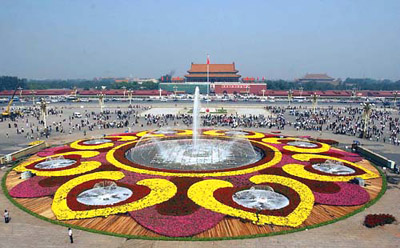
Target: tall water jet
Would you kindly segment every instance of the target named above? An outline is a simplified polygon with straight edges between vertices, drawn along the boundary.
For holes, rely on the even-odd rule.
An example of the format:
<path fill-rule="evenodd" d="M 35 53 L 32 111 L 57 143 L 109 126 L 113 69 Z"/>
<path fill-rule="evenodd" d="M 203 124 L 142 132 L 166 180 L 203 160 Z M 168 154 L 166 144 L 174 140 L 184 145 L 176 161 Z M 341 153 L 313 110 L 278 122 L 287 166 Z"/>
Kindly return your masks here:
<path fill-rule="evenodd" d="M 200 118 L 200 100 L 199 87 L 196 87 L 195 90 L 194 98 L 193 113 L 193 124 L 192 128 L 193 134 L 192 138 L 193 142 L 193 151 L 195 154 L 198 150 L 198 134 Z"/>

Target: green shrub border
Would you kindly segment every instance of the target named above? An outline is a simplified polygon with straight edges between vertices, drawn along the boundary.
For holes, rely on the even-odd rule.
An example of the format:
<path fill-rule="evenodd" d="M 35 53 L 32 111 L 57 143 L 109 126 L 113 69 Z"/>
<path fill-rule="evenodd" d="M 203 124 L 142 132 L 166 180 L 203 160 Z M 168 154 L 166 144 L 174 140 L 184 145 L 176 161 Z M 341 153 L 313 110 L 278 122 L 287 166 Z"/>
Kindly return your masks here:
<path fill-rule="evenodd" d="M 374 204 L 382 197 L 385 192 L 387 188 L 387 183 L 385 174 L 375 164 L 371 163 L 379 172 L 382 179 L 382 188 L 377 197 L 367 203 L 362 207 L 348 214 L 330 221 L 328 221 L 300 228 L 277 232 L 267 233 L 265 234 L 247 235 L 231 237 L 202 238 L 190 237 L 179 237 L 175 238 L 169 237 L 151 237 L 136 235 L 129 235 L 103 231 L 92 229 L 87 228 L 75 225 L 68 224 L 55 220 L 50 219 L 35 213 L 17 202 L 15 199 L 10 196 L 6 186 L 6 179 L 9 173 L 17 164 L 13 166 L 7 171 L 3 177 L 1 182 L 3 191 L 5 196 L 16 206 L 27 213 L 36 217 L 42 220 L 55 224 L 63 226 L 90 232 L 95 233 L 119 237 L 129 239 L 157 240 L 170 241 L 208 241 L 231 240 L 254 238 L 265 237 L 286 234 L 292 233 L 315 228 L 326 225 L 334 223 L 345 219 L 363 211 Z"/>

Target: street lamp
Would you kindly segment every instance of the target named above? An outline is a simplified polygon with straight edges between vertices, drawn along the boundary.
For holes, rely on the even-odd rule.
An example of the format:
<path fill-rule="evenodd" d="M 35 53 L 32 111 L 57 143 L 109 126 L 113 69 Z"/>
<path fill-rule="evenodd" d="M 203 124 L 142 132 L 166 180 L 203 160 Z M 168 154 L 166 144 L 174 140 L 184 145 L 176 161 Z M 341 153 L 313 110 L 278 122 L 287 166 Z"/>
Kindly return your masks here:
<path fill-rule="evenodd" d="M 46 119 L 47 113 L 47 106 L 46 102 L 44 98 L 41 98 L 40 105 L 41 115 L 42 115 L 44 127 L 47 133 L 47 123 Z"/>
<path fill-rule="evenodd" d="M 132 98 L 133 92 L 132 90 L 128 90 L 128 92 L 129 104 L 131 105 Z"/>
<path fill-rule="evenodd" d="M 313 112 L 315 114 L 316 112 L 317 103 L 319 95 L 315 94 L 317 93 L 315 91 L 314 94 L 312 96 Z"/>
<path fill-rule="evenodd" d="M 22 89 L 24 89 L 20 86 L 17 88 L 19 91 L 20 103 L 21 101 L 22 105 L 23 107 L 22 96 Z"/>
<path fill-rule="evenodd" d="M 122 87 L 123 91 L 123 97 L 125 100 L 126 94 L 126 87 L 124 86 Z"/>
<path fill-rule="evenodd" d="M 163 89 L 159 88 L 159 97 L 160 101 L 162 97 L 162 90 Z"/>
<path fill-rule="evenodd" d="M 288 92 L 288 102 L 289 106 L 290 106 L 293 96 L 293 91 L 290 89 Z"/>
<path fill-rule="evenodd" d="M 32 90 L 30 92 L 32 95 L 32 104 L 35 105 L 35 97 L 36 91 Z"/>
<path fill-rule="evenodd" d="M 104 95 L 103 91 L 106 87 L 105 86 L 101 86 L 102 90 L 101 90 L 99 95 L 98 93 L 100 108 L 100 112 L 103 113 L 104 107 L 104 101 L 105 93 Z"/>
<path fill-rule="evenodd" d="M 364 121 L 363 138 L 367 137 L 366 136 L 366 132 L 369 124 L 369 119 L 372 112 L 373 106 L 373 104 L 367 101 L 362 104 L 363 106 L 363 117 Z"/>
<path fill-rule="evenodd" d="M 302 97 L 303 91 L 303 87 L 300 87 L 299 90 L 300 97 Z"/>

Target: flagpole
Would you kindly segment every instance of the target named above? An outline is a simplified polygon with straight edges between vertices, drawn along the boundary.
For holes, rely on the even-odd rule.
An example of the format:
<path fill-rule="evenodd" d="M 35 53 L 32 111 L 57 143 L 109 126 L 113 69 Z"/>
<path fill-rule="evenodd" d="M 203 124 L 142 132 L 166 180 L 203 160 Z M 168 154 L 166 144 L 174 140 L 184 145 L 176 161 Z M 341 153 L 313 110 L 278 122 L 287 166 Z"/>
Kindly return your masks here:
<path fill-rule="evenodd" d="M 208 99 L 209 93 L 209 86 L 210 88 L 209 79 L 209 66 L 210 62 L 209 59 L 209 55 L 207 55 L 207 99 Z M 208 103 L 208 102 L 207 100 L 207 105 Z"/>

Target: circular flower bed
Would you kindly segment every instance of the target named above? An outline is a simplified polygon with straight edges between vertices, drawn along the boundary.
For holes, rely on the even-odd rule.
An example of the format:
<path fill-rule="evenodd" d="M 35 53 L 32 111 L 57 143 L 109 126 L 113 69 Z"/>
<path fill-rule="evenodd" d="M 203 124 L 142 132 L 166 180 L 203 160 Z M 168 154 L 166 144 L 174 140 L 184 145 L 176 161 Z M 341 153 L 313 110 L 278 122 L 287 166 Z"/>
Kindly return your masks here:
<path fill-rule="evenodd" d="M 97 140 L 78 140 L 66 146 L 49 148 L 17 166 L 8 175 L 5 181 L 7 192 L 15 201 L 31 211 L 44 217 L 67 223 L 71 221 L 81 228 L 131 237 L 162 238 L 169 237 L 214 238 L 232 238 L 255 235 L 267 235 L 284 231 L 300 230 L 318 224 L 327 223 L 352 213 L 378 196 L 382 183 L 379 173 L 375 168 L 355 154 L 346 152 L 332 147 L 328 144 L 303 138 L 247 131 L 201 130 L 202 137 L 227 140 L 237 137 L 248 140 L 255 149 L 261 149 L 263 157 L 253 163 L 233 168 L 220 168 L 209 170 L 180 170 L 164 168 L 153 168 L 136 163 L 126 158 L 127 151 L 134 148 L 142 139 L 172 139 L 192 136 L 192 130 L 172 130 L 167 132 L 157 131 L 146 131 L 135 133 L 110 135 Z M 364 187 L 347 182 L 357 177 L 366 180 L 368 185 Z M 29 171 L 37 176 L 24 180 L 20 179 L 20 172 Z M 95 221 L 84 221 L 97 217 L 104 217 Z M 47 207 L 50 211 L 43 212 Z"/>

